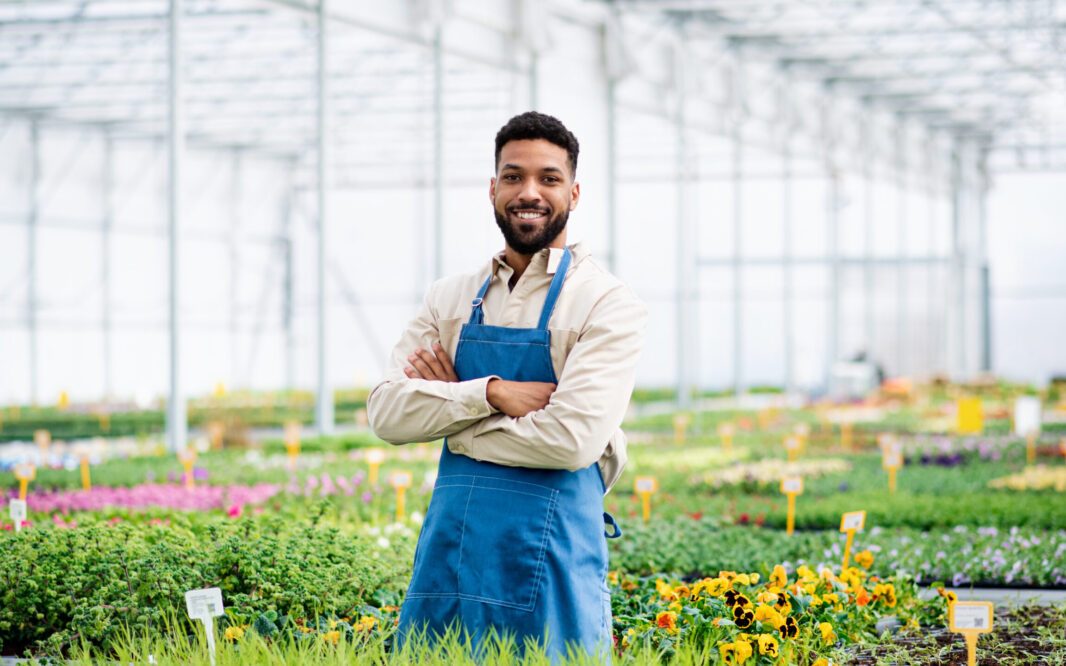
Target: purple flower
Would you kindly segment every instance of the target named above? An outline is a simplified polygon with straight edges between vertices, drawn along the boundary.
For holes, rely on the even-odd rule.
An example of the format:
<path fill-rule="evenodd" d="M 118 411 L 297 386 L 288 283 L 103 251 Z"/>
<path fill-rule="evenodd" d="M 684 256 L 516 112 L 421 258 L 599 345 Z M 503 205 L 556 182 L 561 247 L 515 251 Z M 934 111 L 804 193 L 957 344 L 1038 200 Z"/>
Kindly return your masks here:
<path fill-rule="evenodd" d="M 372 493 L 369 491 L 367 491 L 362 494 L 361 498 L 364 503 L 369 503 L 372 501 L 373 497 Z"/>

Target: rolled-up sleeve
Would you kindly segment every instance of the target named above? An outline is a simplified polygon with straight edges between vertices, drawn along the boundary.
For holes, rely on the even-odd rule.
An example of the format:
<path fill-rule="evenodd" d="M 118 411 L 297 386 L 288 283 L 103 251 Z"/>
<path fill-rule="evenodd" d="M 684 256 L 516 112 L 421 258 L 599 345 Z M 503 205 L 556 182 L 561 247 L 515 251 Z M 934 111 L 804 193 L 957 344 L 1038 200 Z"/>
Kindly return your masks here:
<path fill-rule="evenodd" d="M 486 387 L 492 376 L 461 382 L 434 381 L 408 378 L 402 370 L 408 363 L 408 357 L 416 348 L 431 349 L 431 344 L 440 340 L 432 305 L 434 296 L 432 288 L 427 294 L 419 314 L 410 322 L 397 345 L 393 348 L 385 373 L 385 379 L 374 388 L 368 397 L 367 408 L 370 425 L 377 436 L 393 445 L 427 441 L 449 436 L 495 413 L 495 409 L 487 402 Z"/>
<path fill-rule="evenodd" d="M 464 454 L 476 459 L 511 466 L 578 470 L 598 461 L 611 441 L 618 438 L 618 429 L 624 417 L 635 381 L 636 369 L 643 346 L 647 317 L 647 308 L 627 287 L 620 285 L 607 292 L 597 301 L 565 362 L 557 387 L 546 407 L 520 418 L 515 418 L 499 413 L 477 421 L 449 436 L 449 446 L 453 452 Z"/>

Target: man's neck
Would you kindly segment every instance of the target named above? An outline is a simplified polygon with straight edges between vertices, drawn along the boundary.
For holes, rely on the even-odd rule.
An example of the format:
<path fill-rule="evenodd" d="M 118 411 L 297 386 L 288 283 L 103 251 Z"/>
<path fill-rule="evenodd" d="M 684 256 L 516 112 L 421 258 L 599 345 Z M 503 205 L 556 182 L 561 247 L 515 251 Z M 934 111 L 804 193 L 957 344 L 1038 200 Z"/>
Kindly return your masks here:
<path fill-rule="evenodd" d="M 508 245 L 505 247 L 504 260 L 513 272 L 509 282 L 509 288 L 513 288 L 528 267 L 532 259 L 533 255 L 528 255 L 520 254 Z M 563 249 L 566 245 L 566 234 L 564 229 L 548 247 L 555 248 Z"/>

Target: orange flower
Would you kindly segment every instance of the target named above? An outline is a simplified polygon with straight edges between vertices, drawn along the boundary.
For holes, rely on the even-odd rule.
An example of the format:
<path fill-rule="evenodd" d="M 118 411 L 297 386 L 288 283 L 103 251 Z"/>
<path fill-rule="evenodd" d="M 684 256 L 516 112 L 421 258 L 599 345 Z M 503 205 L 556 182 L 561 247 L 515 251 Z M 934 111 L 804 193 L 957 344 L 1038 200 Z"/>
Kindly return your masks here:
<path fill-rule="evenodd" d="M 874 556 L 868 549 L 855 555 L 855 560 L 859 565 L 868 570 L 872 565 L 874 561 Z"/>
<path fill-rule="evenodd" d="M 868 604 L 870 600 L 869 595 L 865 588 L 860 587 L 855 597 L 856 603 L 860 606 L 864 606 Z"/>
<path fill-rule="evenodd" d="M 666 629 L 671 633 L 677 632 L 676 621 L 676 613 L 672 611 L 662 611 L 656 615 L 656 627 Z"/>

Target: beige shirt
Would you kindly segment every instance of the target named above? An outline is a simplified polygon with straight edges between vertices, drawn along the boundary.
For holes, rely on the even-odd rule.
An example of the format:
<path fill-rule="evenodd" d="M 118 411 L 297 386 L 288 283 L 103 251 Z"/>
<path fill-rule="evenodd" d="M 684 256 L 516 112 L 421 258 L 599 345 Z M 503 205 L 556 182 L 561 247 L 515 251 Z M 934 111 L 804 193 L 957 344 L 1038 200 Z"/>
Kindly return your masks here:
<path fill-rule="evenodd" d="M 488 377 L 459 382 L 431 381 L 407 378 L 403 371 L 414 348 L 428 349 L 438 340 L 454 360 L 462 325 L 469 321 L 473 300 L 489 273 L 494 275 L 483 302 L 484 324 L 517 328 L 536 328 L 552 277 L 563 255 L 563 249 L 549 248 L 536 253 L 512 291 L 507 288 L 513 272 L 500 253 L 478 272 L 444 278 L 431 285 L 420 313 L 410 323 L 390 356 L 383 381 L 372 390 L 367 404 L 370 423 L 377 436 L 396 445 L 447 437 L 450 450 L 477 460 L 518 467 L 580 470 L 598 461 L 606 488 L 610 488 L 621 474 L 627 459 L 625 437 L 620 428 L 634 385 L 636 368 L 643 344 L 648 309 L 629 288 L 594 262 L 583 242 L 571 246 L 572 263 L 549 323 L 551 342 L 550 354 L 558 382 L 547 407 L 517 419 L 496 411 L 486 400 Z"/>

